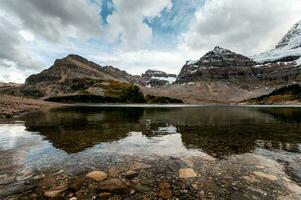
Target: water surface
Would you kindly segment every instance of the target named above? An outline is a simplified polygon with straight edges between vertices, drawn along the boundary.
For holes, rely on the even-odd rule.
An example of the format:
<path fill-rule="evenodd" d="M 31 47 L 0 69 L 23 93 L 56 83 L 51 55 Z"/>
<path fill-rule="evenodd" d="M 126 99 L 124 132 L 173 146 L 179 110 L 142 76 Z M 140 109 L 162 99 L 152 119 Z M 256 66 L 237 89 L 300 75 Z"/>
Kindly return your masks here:
<path fill-rule="evenodd" d="M 0 125 L 0 180 L 0 196 L 7 197 L 27 190 L 31 192 L 36 190 L 36 186 L 23 189 L 23 183 L 30 183 L 36 174 L 47 174 L 62 169 L 67 175 L 74 176 L 95 169 L 109 169 L 113 166 L 133 160 L 141 162 L 146 162 L 154 168 L 154 174 L 160 174 L 155 169 L 157 164 L 164 162 L 159 166 L 175 172 L 182 167 L 192 167 L 199 172 L 199 180 L 195 179 L 193 184 L 202 184 L 198 182 L 213 176 L 218 179 L 212 183 L 217 188 L 229 181 L 229 187 L 210 193 L 220 193 L 221 197 L 234 199 L 243 197 L 248 199 L 268 197 L 271 199 L 280 197 L 291 198 L 298 198 L 298 186 L 301 182 L 301 107 L 255 107 L 173 106 L 161 107 L 146 106 L 85 106 L 81 106 L 44 110 L 28 114 L 17 120 L 2 121 Z M 273 182 L 278 192 L 264 191 L 257 182 L 254 186 L 247 177 L 253 178 L 256 171 L 260 170 L 267 174 L 273 174 L 278 180 Z M 194 193 L 196 198 L 208 198 L 206 190 L 198 188 Z M 263 181 L 270 181 L 260 177 L 254 178 Z M 244 181 L 250 181 L 246 184 L 242 181 L 241 177 L 245 177 Z M 174 165 L 175 160 L 183 163 Z M 293 185 L 296 191 L 289 190 Z M 193 160 L 193 164 L 189 164 L 189 160 Z M 167 167 L 171 164 L 177 167 Z M 194 196 L 187 196 L 188 200 Z M 238 188 L 240 182 L 242 186 Z"/>

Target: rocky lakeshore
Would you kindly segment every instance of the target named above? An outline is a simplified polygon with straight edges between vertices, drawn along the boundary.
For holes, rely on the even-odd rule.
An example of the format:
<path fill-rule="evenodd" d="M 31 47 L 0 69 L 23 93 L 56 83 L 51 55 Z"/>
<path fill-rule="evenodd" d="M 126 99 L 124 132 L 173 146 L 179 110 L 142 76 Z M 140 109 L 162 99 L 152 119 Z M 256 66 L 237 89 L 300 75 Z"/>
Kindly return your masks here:
<path fill-rule="evenodd" d="M 156 199 L 243 199 L 297 199 L 301 197 L 301 187 L 299 186 L 284 173 L 282 166 L 266 157 L 249 154 L 240 156 L 235 156 L 221 160 L 208 156 L 180 158 L 176 157 L 162 157 L 154 159 L 148 159 L 129 156 L 129 157 L 118 158 L 115 163 L 106 163 L 107 158 L 102 161 L 95 159 L 95 165 L 89 169 L 69 169 L 63 168 L 49 169 L 46 171 L 35 171 L 28 169 L 24 169 L 13 176 L 9 172 L 1 175 L 0 192 L 0 197 L 11 200 L 16 199 L 64 199 L 73 200 L 96 199 L 106 199 L 117 200 L 126 199 L 130 200 L 141 199 L 147 200 Z"/>
<path fill-rule="evenodd" d="M 31 99 L 26 98 L 22 97 L 17 97 L 9 95 L 0 94 L 0 119 L 3 118 L 1 119 L 11 118 L 15 116 L 40 109 L 43 107 L 53 107 L 62 105 L 63 104 L 56 103 L 52 103 L 44 101 Z"/>

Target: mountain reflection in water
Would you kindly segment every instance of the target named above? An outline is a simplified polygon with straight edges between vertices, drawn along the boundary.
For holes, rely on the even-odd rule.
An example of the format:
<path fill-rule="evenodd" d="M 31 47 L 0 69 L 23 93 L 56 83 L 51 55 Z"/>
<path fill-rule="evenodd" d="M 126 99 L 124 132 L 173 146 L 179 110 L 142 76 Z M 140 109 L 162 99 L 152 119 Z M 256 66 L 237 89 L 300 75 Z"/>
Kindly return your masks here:
<path fill-rule="evenodd" d="M 293 152 L 300 152 L 299 145 L 301 141 L 301 108 L 278 108 L 274 107 L 262 108 L 240 107 L 193 107 L 171 108 L 115 107 L 69 107 L 62 109 L 54 109 L 33 113 L 24 117 L 25 126 L 27 131 L 37 133 L 42 136 L 56 148 L 70 154 L 78 153 L 101 143 L 110 143 L 122 140 L 133 138 L 133 133 L 139 133 L 140 137 L 145 137 L 150 139 L 154 138 L 158 142 L 162 136 L 177 134 L 179 142 L 188 149 L 195 150 L 199 150 L 215 157 L 221 157 L 254 151 L 257 146 L 265 148 Z M 129 144 L 129 150 L 133 146 L 140 145 L 133 142 Z M 164 147 L 174 149 L 171 142 Z M 139 151 L 143 151 L 142 147 Z"/>

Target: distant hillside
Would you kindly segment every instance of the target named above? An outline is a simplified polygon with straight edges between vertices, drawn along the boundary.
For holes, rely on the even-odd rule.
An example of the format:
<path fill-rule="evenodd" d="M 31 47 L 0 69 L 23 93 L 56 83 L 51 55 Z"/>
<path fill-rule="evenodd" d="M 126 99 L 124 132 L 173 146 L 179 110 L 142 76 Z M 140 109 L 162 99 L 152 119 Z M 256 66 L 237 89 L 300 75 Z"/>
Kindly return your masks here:
<path fill-rule="evenodd" d="M 253 104 L 280 104 L 297 103 L 301 103 L 301 87 L 299 84 L 295 84 L 293 85 L 285 86 L 275 90 L 269 94 L 268 95 L 264 95 L 259 97 L 243 101 L 242 103 Z"/>

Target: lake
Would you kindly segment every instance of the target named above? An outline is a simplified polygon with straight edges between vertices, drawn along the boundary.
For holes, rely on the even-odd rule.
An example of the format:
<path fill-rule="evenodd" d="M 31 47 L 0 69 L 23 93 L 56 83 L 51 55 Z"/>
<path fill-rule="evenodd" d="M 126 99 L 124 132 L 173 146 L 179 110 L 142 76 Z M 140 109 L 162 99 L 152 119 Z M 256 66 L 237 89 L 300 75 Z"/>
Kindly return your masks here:
<path fill-rule="evenodd" d="M 15 119 L 0 121 L 0 199 L 42 199 L 51 194 L 60 199 L 169 199 L 301 199 L 301 107 L 280 107 L 198 106 L 155 106 L 79 105 L 62 108 L 54 108 L 30 113 Z M 108 175 L 104 183 L 86 178 L 86 174 L 93 171 L 103 171 Z M 107 184 L 107 189 L 102 185 Z"/>

